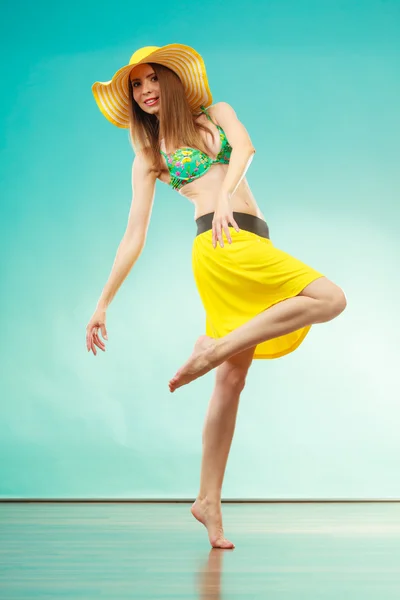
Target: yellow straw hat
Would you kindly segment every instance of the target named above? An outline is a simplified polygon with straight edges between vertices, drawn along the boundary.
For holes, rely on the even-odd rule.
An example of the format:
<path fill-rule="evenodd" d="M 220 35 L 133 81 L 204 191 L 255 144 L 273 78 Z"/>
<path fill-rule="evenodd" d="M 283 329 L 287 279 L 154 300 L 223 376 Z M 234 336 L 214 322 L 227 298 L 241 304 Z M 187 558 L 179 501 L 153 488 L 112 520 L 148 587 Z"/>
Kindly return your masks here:
<path fill-rule="evenodd" d="M 127 65 L 118 70 L 109 82 L 95 82 L 92 86 L 92 90 L 99 109 L 108 120 L 119 128 L 129 128 L 128 95 L 129 86 L 128 81 L 130 72 L 136 65 L 151 62 L 158 63 L 168 67 L 176 73 L 182 82 L 190 106 L 194 111 L 202 105 L 206 107 L 211 105 L 212 98 L 208 83 L 204 60 L 192 47 L 180 44 L 171 44 L 161 47 L 153 46 L 143 47 L 134 52 Z"/>

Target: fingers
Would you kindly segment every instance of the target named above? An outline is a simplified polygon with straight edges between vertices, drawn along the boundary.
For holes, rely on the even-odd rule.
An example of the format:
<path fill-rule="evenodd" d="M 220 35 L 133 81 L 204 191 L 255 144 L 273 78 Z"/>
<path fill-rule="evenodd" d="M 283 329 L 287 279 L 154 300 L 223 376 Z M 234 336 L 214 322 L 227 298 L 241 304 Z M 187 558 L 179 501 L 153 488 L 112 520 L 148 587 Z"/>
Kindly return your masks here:
<path fill-rule="evenodd" d="M 217 234 L 216 236 L 217 227 L 216 223 L 213 219 L 212 226 L 212 244 L 214 249 L 216 246 L 216 240 Z"/>
<path fill-rule="evenodd" d="M 90 351 L 92 348 L 92 328 L 90 327 L 87 328 L 86 339 L 86 346 L 88 351 Z"/>
<path fill-rule="evenodd" d="M 221 247 L 224 247 L 224 243 L 223 240 L 221 226 L 222 228 L 222 223 L 217 223 L 216 232 L 216 237 Z"/>
<path fill-rule="evenodd" d="M 226 234 L 226 230 L 228 230 L 228 236 L 229 234 L 229 230 L 225 220 L 223 221 L 219 219 L 216 219 L 214 224 L 213 222 L 213 230 L 212 243 L 214 248 L 216 248 L 217 243 L 217 239 L 221 247 L 224 247 L 224 245 L 222 233 L 222 228 L 223 226 Z M 225 225 L 226 223 L 226 229 L 225 227 L 224 223 Z M 231 243 L 231 240 L 228 242 Z"/>
<path fill-rule="evenodd" d="M 232 241 L 229 228 L 228 226 L 228 222 L 225 220 L 223 220 L 222 225 L 225 232 L 226 238 L 227 236 L 228 243 L 232 244 Z M 221 234 L 222 236 L 222 231 Z"/>
<path fill-rule="evenodd" d="M 240 229 L 233 216 L 234 215 L 232 215 L 229 220 L 229 221 L 236 231 L 239 232 L 240 230 Z"/>
<path fill-rule="evenodd" d="M 99 338 L 98 331 L 98 326 L 87 327 L 86 340 L 86 346 L 88 351 L 92 351 L 95 356 L 97 353 L 96 346 L 105 352 L 105 345 L 103 341 Z M 103 324 L 101 327 L 103 337 L 108 340 L 106 329 Z"/>
<path fill-rule="evenodd" d="M 212 244 L 215 249 L 218 241 L 221 247 L 224 247 L 223 232 L 225 232 L 226 237 L 230 245 L 232 243 L 232 239 L 230 231 L 228 226 L 232 226 L 238 233 L 240 231 L 239 227 L 236 222 L 232 215 L 231 217 L 219 218 L 218 217 L 213 220 L 212 227 Z"/>
<path fill-rule="evenodd" d="M 93 333 L 93 340 L 96 345 L 101 349 L 104 351 L 105 351 L 105 345 L 103 341 L 99 338 L 97 331 Z"/>

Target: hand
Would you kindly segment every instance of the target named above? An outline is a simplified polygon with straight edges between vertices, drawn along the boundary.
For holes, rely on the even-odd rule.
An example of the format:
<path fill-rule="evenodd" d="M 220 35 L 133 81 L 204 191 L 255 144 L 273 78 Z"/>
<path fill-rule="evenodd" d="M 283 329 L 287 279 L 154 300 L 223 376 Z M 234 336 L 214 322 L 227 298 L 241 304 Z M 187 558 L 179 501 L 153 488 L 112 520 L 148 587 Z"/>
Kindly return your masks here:
<path fill-rule="evenodd" d="M 94 355 L 98 354 L 95 347 L 96 344 L 101 350 L 105 351 L 105 345 L 98 335 L 98 330 L 100 327 L 102 335 L 105 340 L 109 340 L 108 339 L 106 328 L 106 311 L 102 309 L 96 309 L 86 328 L 86 345 L 88 351 L 92 350 Z"/>
<path fill-rule="evenodd" d="M 231 196 L 227 193 L 221 193 L 217 201 L 212 224 L 212 244 L 215 249 L 217 245 L 217 239 L 219 242 L 221 247 L 224 247 L 222 228 L 224 231 L 229 243 L 232 243 L 229 228 L 230 223 L 238 233 L 240 231 L 238 225 L 234 219 L 232 210 L 229 201 Z"/>

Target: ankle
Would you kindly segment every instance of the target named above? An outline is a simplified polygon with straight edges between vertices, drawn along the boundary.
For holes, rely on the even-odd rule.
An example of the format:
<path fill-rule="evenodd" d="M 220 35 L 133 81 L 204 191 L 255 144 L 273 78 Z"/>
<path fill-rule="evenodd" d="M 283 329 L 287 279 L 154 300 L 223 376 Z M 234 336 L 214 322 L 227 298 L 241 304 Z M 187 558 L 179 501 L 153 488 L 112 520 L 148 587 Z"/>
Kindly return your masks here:
<path fill-rule="evenodd" d="M 196 499 L 199 503 L 204 504 L 220 504 L 221 502 L 221 494 L 217 492 L 213 493 L 211 493 L 203 494 L 199 493 Z"/>
<path fill-rule="evenodd" d="M 224 337 L 222 338 L 213 339 L 214 343 L 210 348 L 209 351 L 211 355 L 211 358 L 214 363 L 218 365 L 226 359 L 228 355 L 229 351 L 229 343 L 227 343 Z"/>

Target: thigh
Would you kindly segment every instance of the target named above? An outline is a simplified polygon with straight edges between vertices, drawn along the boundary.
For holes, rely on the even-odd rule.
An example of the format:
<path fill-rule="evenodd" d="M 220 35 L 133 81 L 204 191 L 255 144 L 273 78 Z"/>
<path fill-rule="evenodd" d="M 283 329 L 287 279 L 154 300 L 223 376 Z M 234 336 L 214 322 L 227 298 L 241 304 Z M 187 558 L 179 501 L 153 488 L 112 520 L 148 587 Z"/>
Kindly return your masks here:
<path fill-rule="evenodd" d="M 329 279 L 324 276 L 317 279 L 305 287 L 298 295 L 310 297 L 319 300 L 324 300 L 329 301 L 341 298 L 344 296 L 343 290 Z"/>

